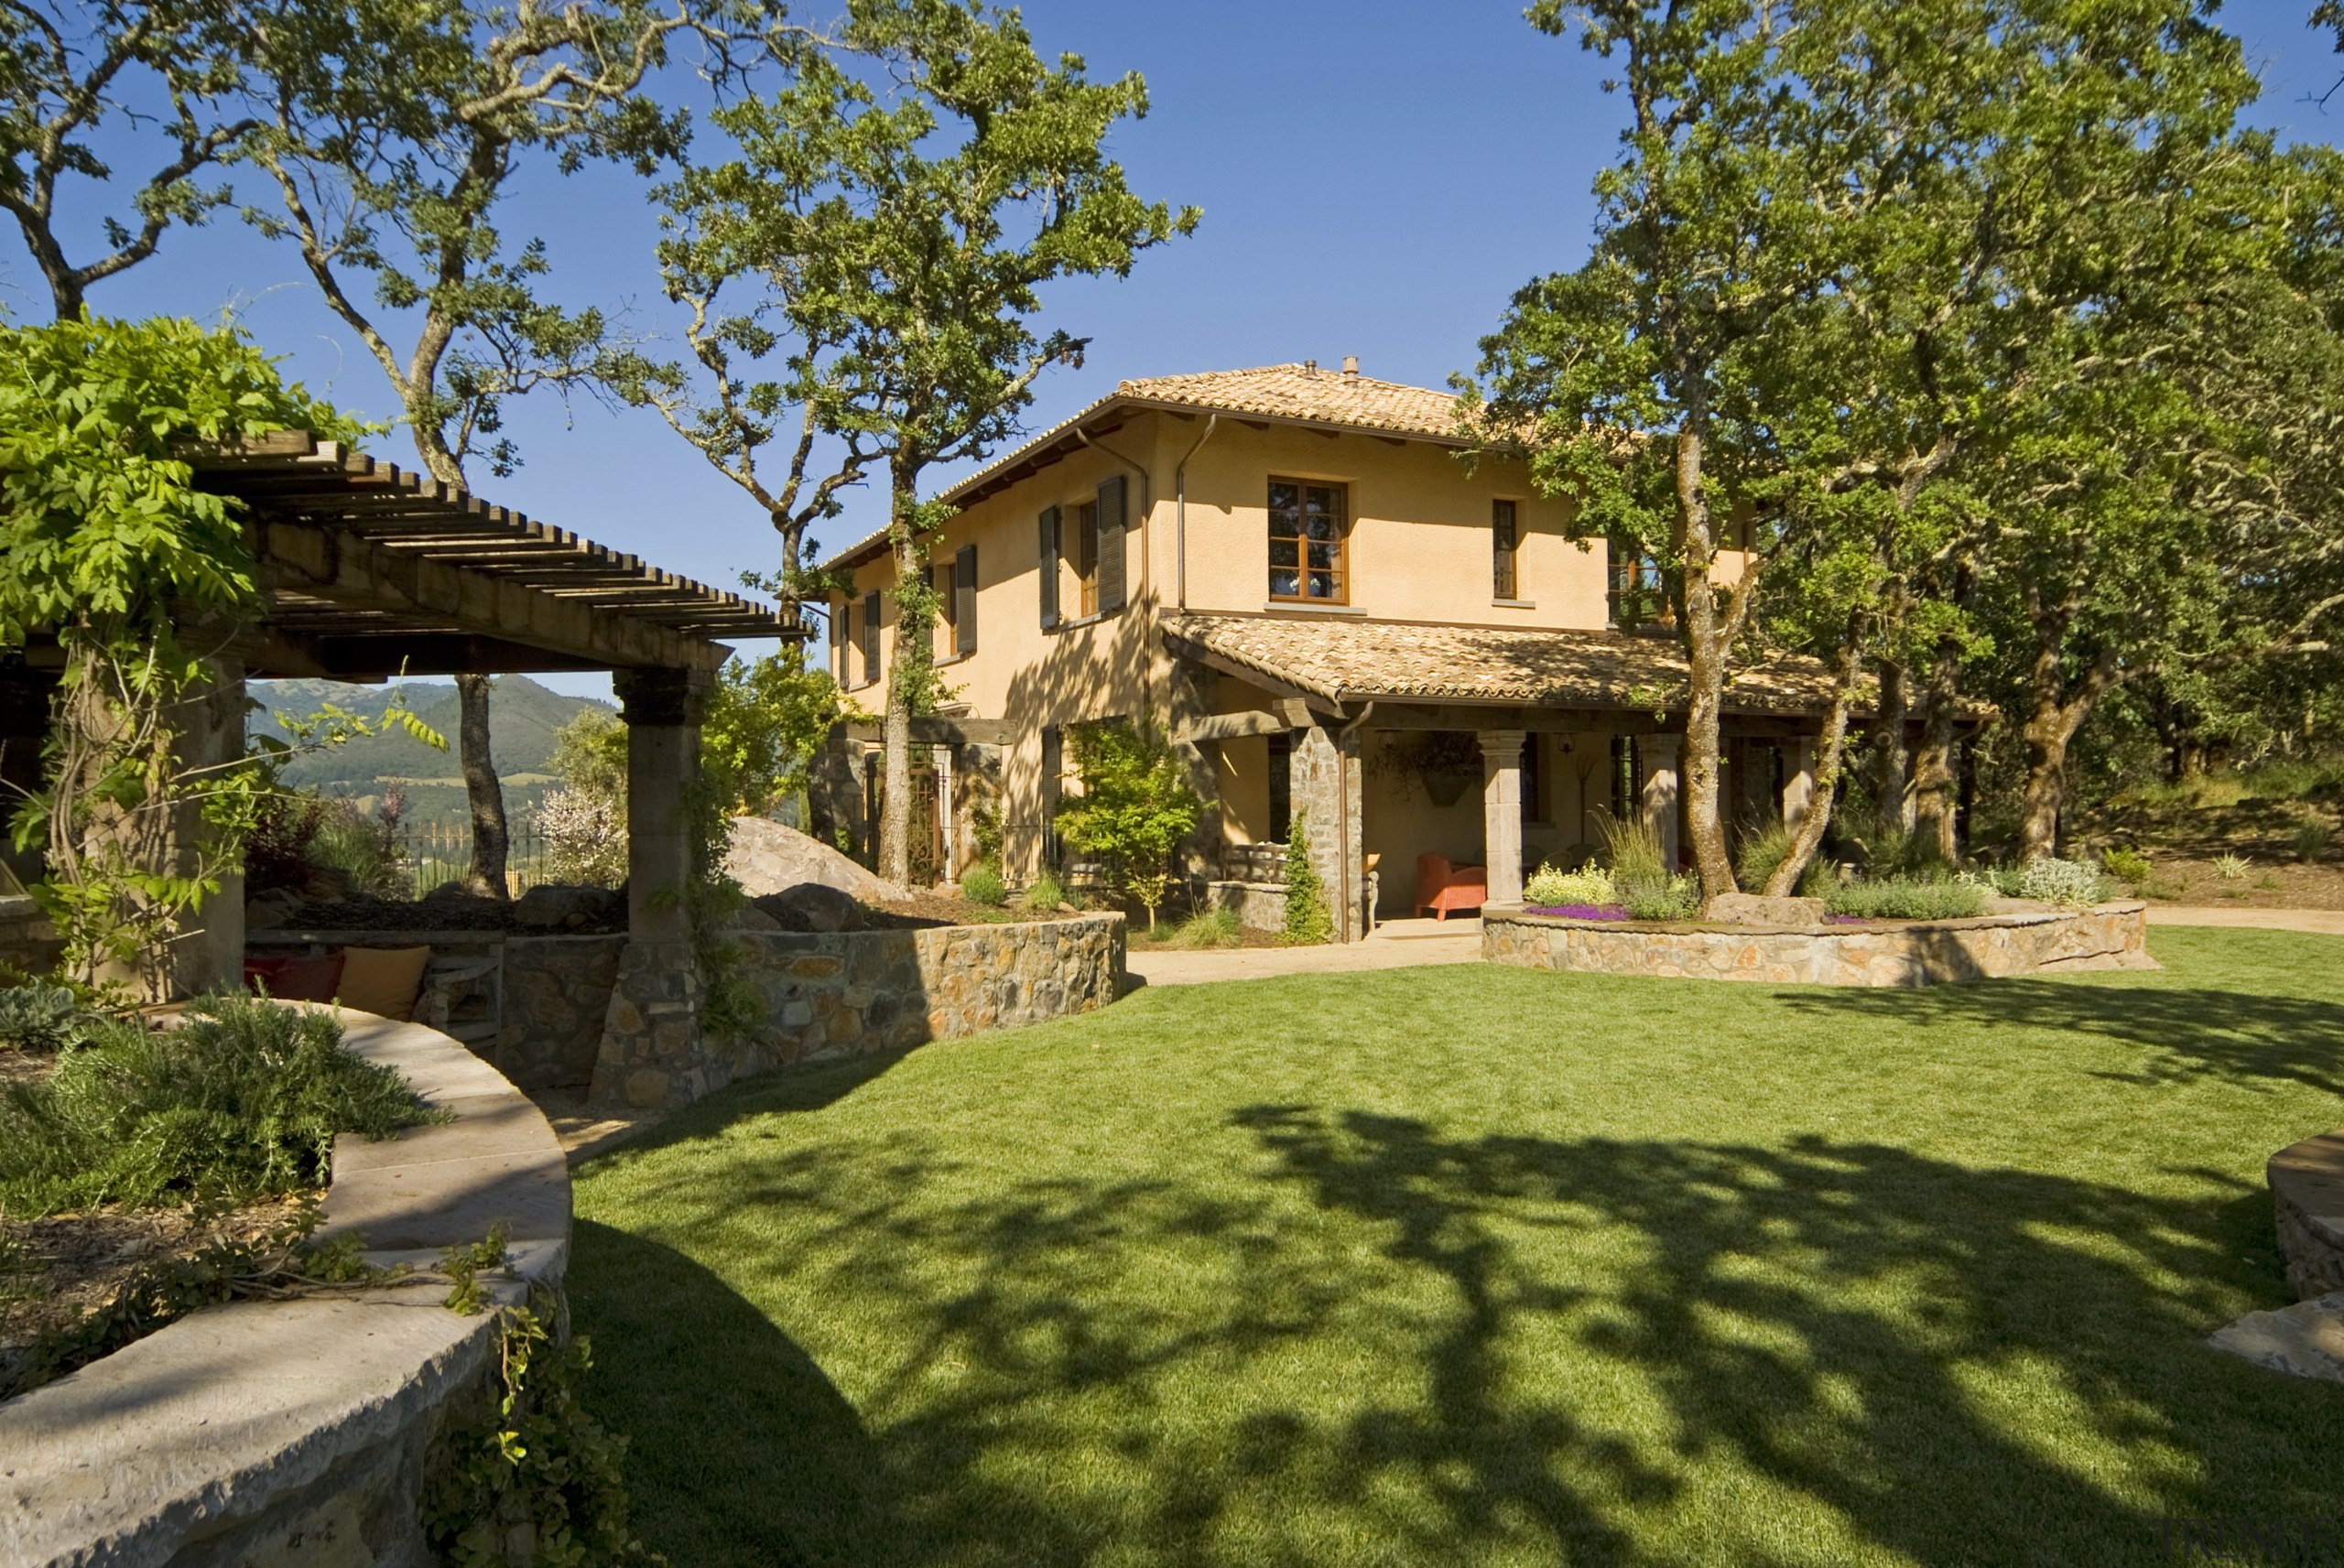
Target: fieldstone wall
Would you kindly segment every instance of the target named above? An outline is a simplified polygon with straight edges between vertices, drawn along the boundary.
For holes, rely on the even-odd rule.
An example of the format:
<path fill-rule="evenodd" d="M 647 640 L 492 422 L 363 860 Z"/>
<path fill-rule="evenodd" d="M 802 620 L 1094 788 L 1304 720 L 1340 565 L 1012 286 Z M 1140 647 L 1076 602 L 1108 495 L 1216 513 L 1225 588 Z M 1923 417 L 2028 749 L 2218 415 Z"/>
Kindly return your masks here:
<path fill-rule="evenodd" d="M 485 1389 L 496 1350 L 494 1314 L 459 1315 L 441 1305 L 447 1286 L 421 1283 L 279 1302 L 243 1302 L 203 1310 L 0 1408 L 0 1566 L 35 1568 L 105 1563 L 199 1568 L 311 1563 L 335 1568 L 425 1568 L 433 1563 L 417 1512 L 434 1443 L 450 1411 Z M 442 1249 L 478 1240 L 500 1221 L 510 1227 L 512 1271 L 483 1281 L 501 1304 L 560 1288 L 570 1244 L 570 1196 L 565 1157 L 543 1115 L 462 1044 L 433 1030 L 343 1011 L 348 1044 L 363 1056 L 395 1066 L 457 1119 L 377 1143 L 347 1135 L 337 1143 L 322 1234 L 361 1233 L 370 1263 L 430 1265 Z"/>
<path fill-rule="evenodd" d="M 494 1061 L 499 1070 L 525 1092 L 586 1087 L 592 1077 L 602 1044 L 610 999 L 628 938 L 623 935 L 510 938 L 504 946 L 503 1026 L 497 1036 Z"/>
<path fill-rule="evenodd" d="M 2289 1283 L 2303 1302 L 2344 1290 L 2344 1128 L 2333 1132 L 2306 1140 L 2280 1152 L 2269 1161 L 2268 1178 L 2273 1195 L 2278 1238 Z"/>
<path fill-rule="evenodd" d="M 1215 881 L 1207 884 L 1207 901 L 1213 909 L 1233 912 L 1243 925 L 1258 930 L 1275 931 L 1284 929 L 1286 908 L 1286 890 L 1284 882 L 1256 882 L 1235 881 Z"/>
<path fill-rule="evenodd" d="M 1847 987 L 1904 987 L 2052 971 L 2154 968 L 2145 949 L 2145 905 L 2127 900 L 2084 910 L 2045 909 L 1960 920 L 1807 926 L 1654 925 L 1575 920 L 1524 913 L 1519 905 L 1484 908 L 1483 950 L 1486 960 L 1541 969 L 1771 983 L 1808 983 Z"/>
<path fill-rule="evenodd" d="M 60 946 L 53 928 L 31 898 L 19 895 L 0 896 L 0 963 L 32 973 L 45 972 L 54 962 Z"/>
<path fill-rule="evenodd" d="M 1125 916 L 1115 912 L 1060 919 L 908 930 L 830 934 L 740 933 L 750 952 L 749 975 L 767 998 L 768 1029 L 756 1044 L 763 1067 L 899 1049 L 1096 1010 L 1116 1000 L 1125 975 Z"/>

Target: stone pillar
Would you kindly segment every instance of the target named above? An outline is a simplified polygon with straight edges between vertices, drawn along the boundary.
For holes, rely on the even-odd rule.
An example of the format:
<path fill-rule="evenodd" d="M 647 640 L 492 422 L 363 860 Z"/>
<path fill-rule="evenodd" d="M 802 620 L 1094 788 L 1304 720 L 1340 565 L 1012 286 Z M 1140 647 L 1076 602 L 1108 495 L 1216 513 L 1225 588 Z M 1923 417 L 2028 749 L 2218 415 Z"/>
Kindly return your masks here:
<path fill-rule="evenodd" d="M 1639 763 L 1644 779 L 1642 806 L 1645 821 L 1659 840 L 1665 863 L 1673 872 L 1680 856 L 1680 764 L 1683 735 L 1668 731 L 1637 736 Z"/>
<path fill-rule="evenodd" d="M 1806 816 L 1812 800 L 1816 783 L 1818 744 L 1815 738 L 1801 736 L 1786 743 L 1785 756 L 1785 783 L 1782 794 L 1782 816 L 1785 826 L 1796 829 Z"/>
<path fill-rule="evenodd" d="M 699 784 L 700 724 L 710 676 L 705 672 L 675 669 L 627 669 L 615 672 L 613 683 L 628 733 L 628 944 L 622 952 L 589 1096 L 590 1109 L 603 1116 L 677 1109 L 732 1079 L 734 1064 L 716 1059 L 698 1022 L 702 990 L 691 904 L 696 867 L 690 806 Z"/>
<path fill-rule="evenodd" d="M 1364 897 L 1362 789 L 1358 737 L 1319 724 L 1297 731 L 1290 753 L 1289 798 L 1293 816 L 1305 818 L 1313 867 L 1318 873 L 1338 941 L 1355 941 L 1363 935 L 1362 901 Z"/>
<path fill-rule="evenodd" d="M 1484 856 L 1489 900 L 1494 903 L 1519 903 L 1523 895 L 1522 774 L 1521 764 L 1526 732 L 1516 730 L 1479 731 L 1484 775 Z"/>

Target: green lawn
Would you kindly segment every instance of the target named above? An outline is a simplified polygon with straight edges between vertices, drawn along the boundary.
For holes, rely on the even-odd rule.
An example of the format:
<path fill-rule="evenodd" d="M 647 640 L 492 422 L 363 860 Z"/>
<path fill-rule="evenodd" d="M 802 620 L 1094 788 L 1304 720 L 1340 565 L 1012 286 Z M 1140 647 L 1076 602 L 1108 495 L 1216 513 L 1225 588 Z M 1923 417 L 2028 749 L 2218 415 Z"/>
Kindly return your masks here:
<path fill-rule="evenodd" d="M 2265 1374 L 2200 1344 L 2223 1321 L 2286 1301 L 2261 1168 L 2273 1149 L 2344 1120 L 2344 941 L 2273 933 L 2158 930 L 2164 970 L 1888 993 L 1738 987 L 1448 968 L 1142 992 L 1101 1015 L 737 1086 L 583 1173 L 571 1304 L 597 1350 L 593 1403 L 631 1436 L 640 1527 L 681 1568 L 726 1563 L 1120 1565 L 2132 1563 L 2159 1561 L 2163 1517 L 2332 1518 L 2344 1511 L 2344 1390 Z"/>

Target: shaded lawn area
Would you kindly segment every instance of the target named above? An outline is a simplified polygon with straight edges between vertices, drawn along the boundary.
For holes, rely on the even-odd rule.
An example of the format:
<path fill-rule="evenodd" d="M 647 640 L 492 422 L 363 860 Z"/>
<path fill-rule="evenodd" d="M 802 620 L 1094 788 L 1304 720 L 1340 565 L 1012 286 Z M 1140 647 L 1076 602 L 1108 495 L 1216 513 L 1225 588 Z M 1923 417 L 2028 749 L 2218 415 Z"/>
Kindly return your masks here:
<path fill-rule="evenodd" d="M 2334 1518 L 2344 1511 L 2344 1390 L 2277 1377 L 2204 1348 L 2202 1336 L 2238 1314 L 2286 1302 L 2261 1166 L 2278 1146 L 2344 1121 L 2344 941 L 2274 933 L 2158 929 L 2152 945 L 2167 969 L 1892 993 L 1743 987 L 1450 967 L 1144 991 L 1101 1015 L 738 1085 L 583 1173 L 571 1305 L 597 1349 L 592 1403 L 628 1433 L 641 1529 L 678 1564 L 991 1564 L 2136 1563 L 2159 1561 L 2165 1517 Z"/>

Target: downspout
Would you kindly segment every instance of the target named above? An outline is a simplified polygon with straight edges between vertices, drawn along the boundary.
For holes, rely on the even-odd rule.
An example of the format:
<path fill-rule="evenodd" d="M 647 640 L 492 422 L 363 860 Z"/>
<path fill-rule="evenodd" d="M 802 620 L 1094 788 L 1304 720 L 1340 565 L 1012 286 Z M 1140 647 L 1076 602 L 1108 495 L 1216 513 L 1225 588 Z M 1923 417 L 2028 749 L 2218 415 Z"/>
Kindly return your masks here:
<path fill-rule="evenodd" d="M 1344 941 L 1349 941 L 1349 921 L 1354 912 L 1355 902 L 1351 886 L 1353 871 L 1348 832 L 1351 809 L 1346 746 L 1351 736 L 1373 714 L 1377 705 L 1372 698 L 1363 707 L 1358 716 L 1339 730 L 1337 742 L 1337 761 L 1339 772 L 1339 810 L 1341 819 L 1339 827 L 1344 840 L 1344 852 L 1340 860 Z M 1362 802 L 1361 851 L 1363 859 L 1364 827 Z M 1367 920 L 1362 917 L 1362 939 L 1367 935 Z"/>
<path fill-rule="evenodd" d="M 1204 430 L 1176 467 L 1176 608 L 1184 612 L 1187 608 L 1185 557 L 1185 470 L 1188 463 L 1216 431 L 1219 416 L 1217 413 L 1210 416 Z"/>

